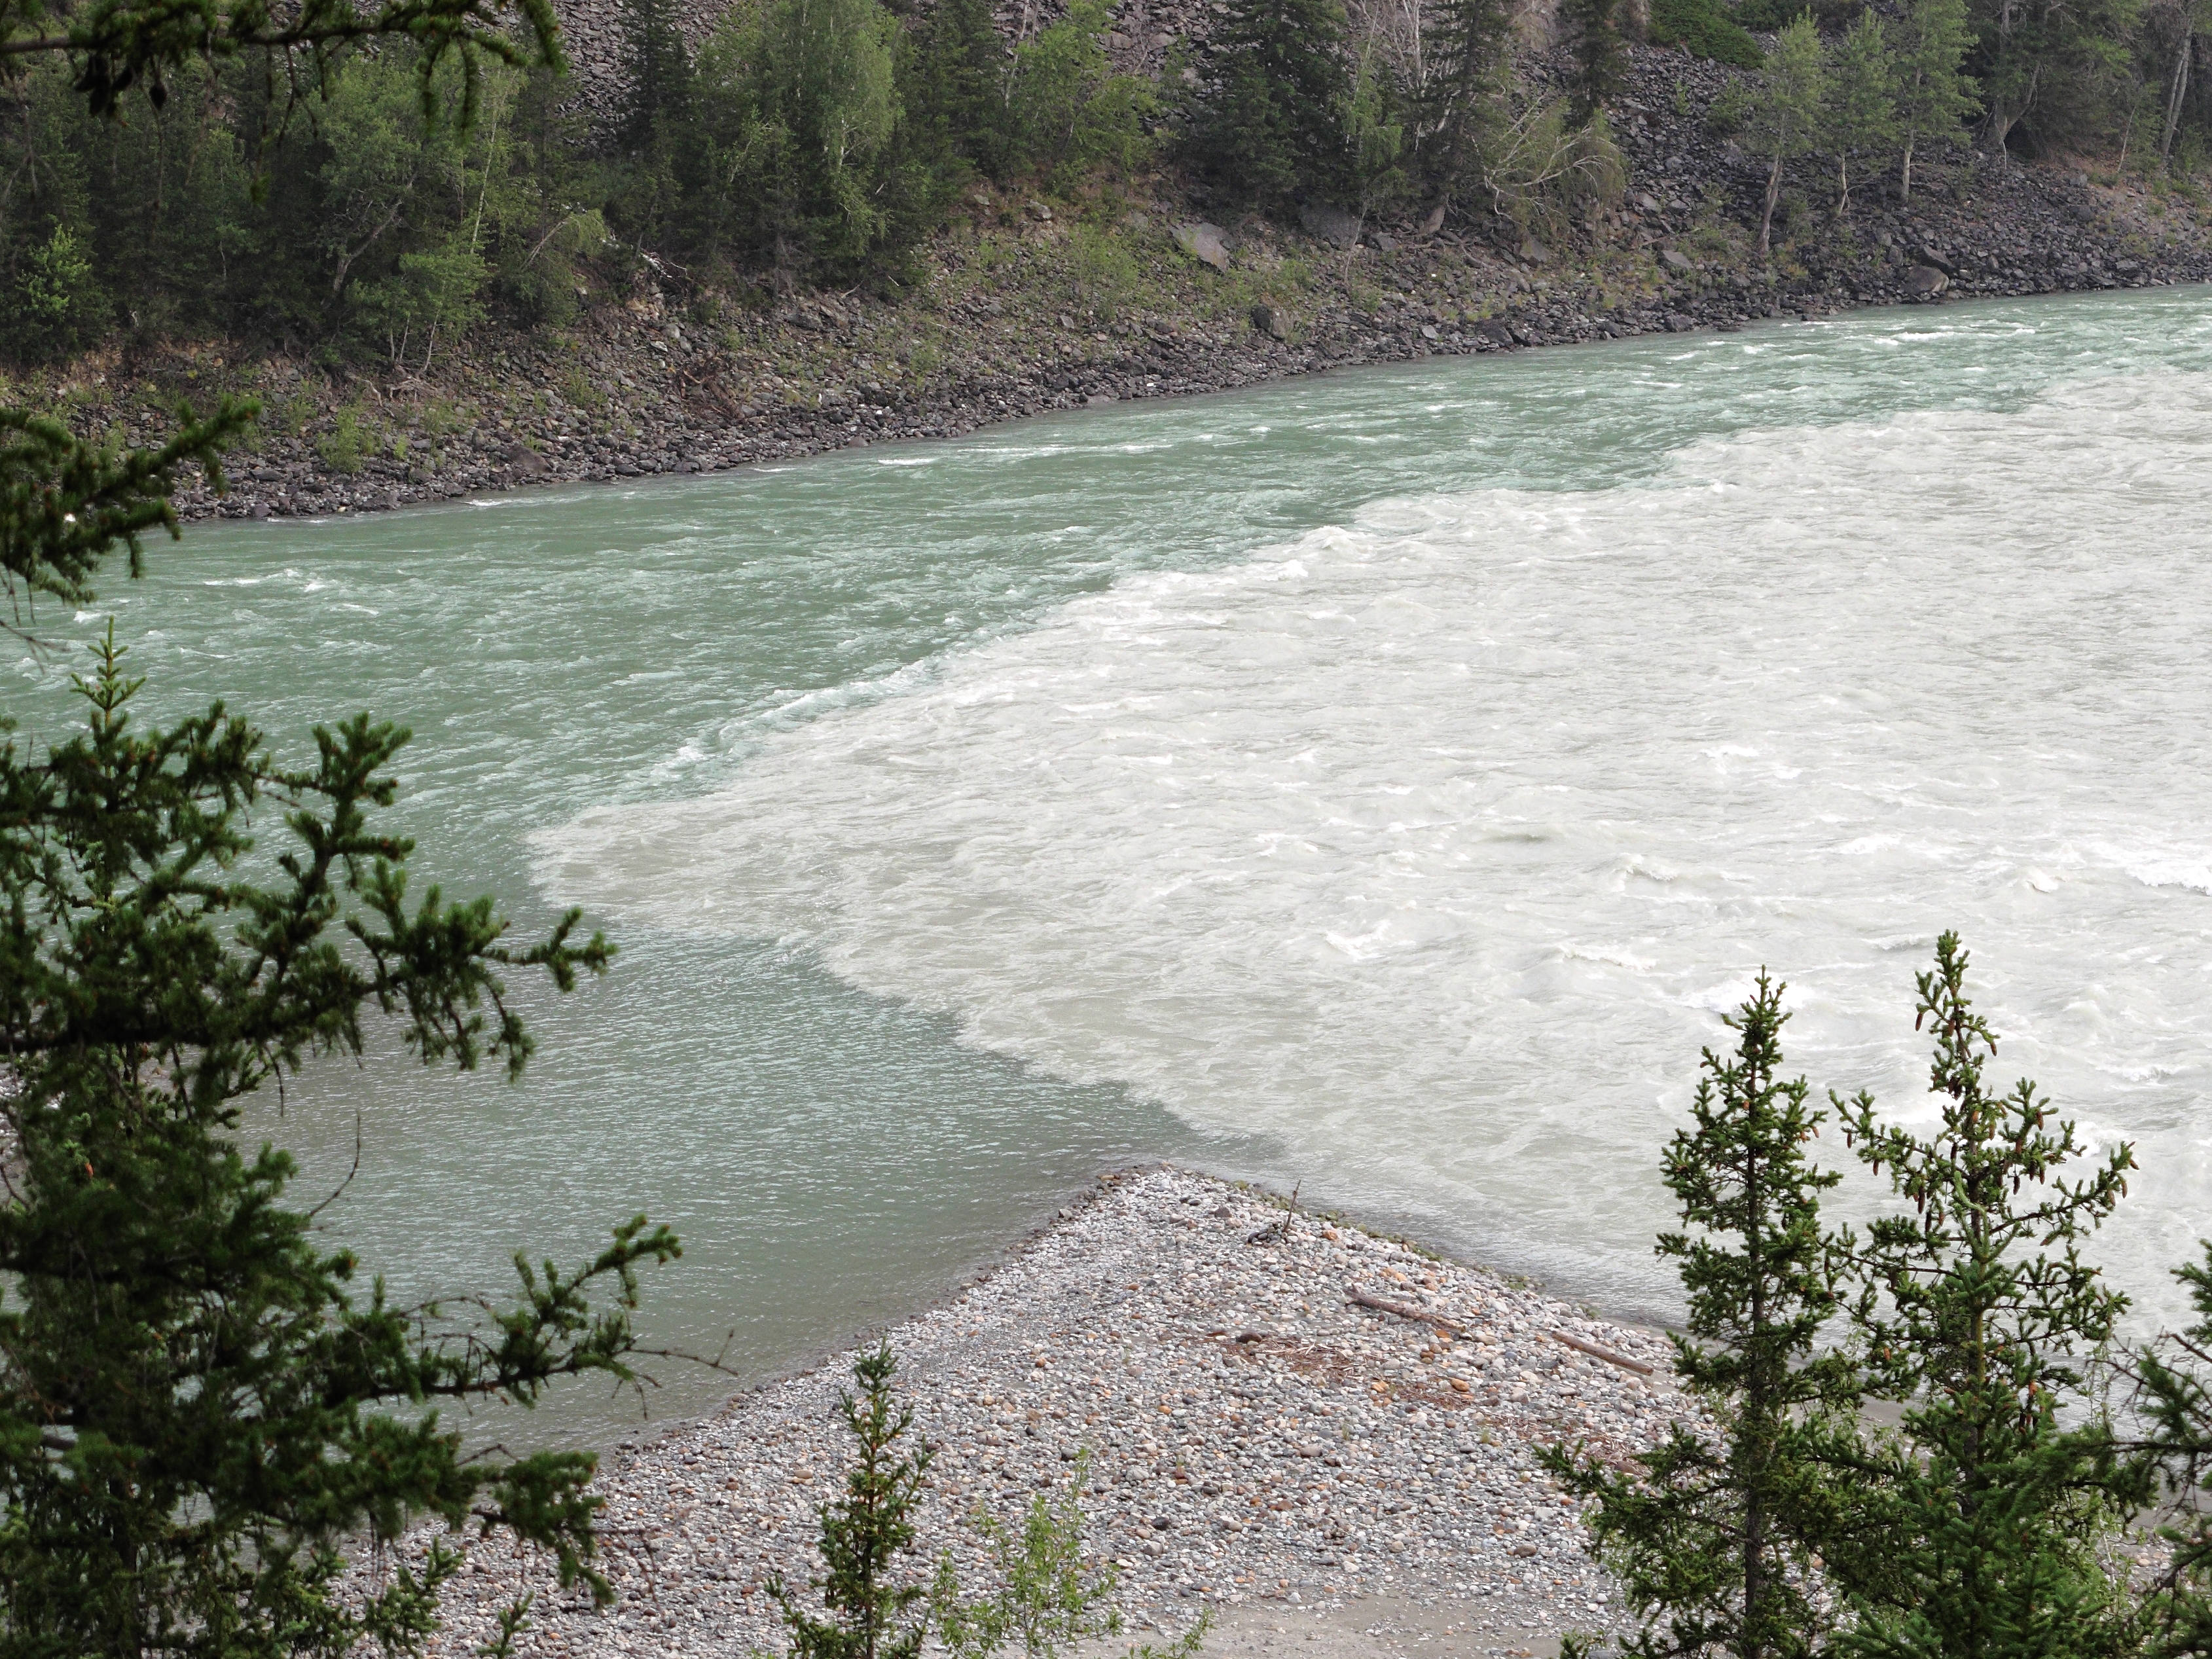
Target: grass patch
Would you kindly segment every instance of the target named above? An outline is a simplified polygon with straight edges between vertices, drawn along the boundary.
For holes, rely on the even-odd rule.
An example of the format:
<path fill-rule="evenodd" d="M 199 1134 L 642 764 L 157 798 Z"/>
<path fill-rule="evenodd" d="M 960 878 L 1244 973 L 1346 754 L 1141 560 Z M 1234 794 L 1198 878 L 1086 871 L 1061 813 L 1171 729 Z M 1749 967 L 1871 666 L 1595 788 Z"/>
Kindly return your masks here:
<path fill-rule="evenodd" d="M 1654 45 L 1684 46 L 1696 56 L 1740 67 L 1756 70 L 1764 63 L 1763 55 L 1750 33 L 1723 10 L 1718 0 L 1651 0 L 1649 35 Z"/>

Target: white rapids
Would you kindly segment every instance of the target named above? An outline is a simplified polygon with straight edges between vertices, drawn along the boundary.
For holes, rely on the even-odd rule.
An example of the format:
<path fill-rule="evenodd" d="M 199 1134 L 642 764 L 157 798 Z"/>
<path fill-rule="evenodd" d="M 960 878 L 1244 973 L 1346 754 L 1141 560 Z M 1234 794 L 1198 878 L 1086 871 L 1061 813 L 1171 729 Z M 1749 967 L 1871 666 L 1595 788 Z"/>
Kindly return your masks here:
<path fill-rule="evenodd" d="M 1871 1089 L 1897 1112 L 1925 1117 L 1925 1044 L 1912 1033 L 1912 977 L 1946 927 L 1966 936 L 2004 1079 L 2033 1074 L 2092 1141 L 2134 1140 L 2143 1172 L 2097 1252 L 2156 1319 L 2178 1306 L 2164 1272 L 2209 1231 L 2212 1000 L 2212 375 L 2152 369 L 2056 385 L 2009 413 L 1965 409 L 1758 432 L 1681 448 L 1653 477 L 1583 492 L 1504 490 L 1379 501 L 1340 524 L 1200 571 L 1133 571 L 1020 629 L 933 657 L 847 703 L 775 731 L 712 793 L 596 810 L 537 837 L 538 872 L 556 896 L 671 931 L 782 939 L 860 988 L 954 1015 L 965 1040 L 1072 1079 L 1121 1081 L 1200 1127 L 1272 1135 L 1313 1194 L 1393 1207 L 1454 1239 L 1626 1306 L 1672 1301 L 1650 1238 L 1669 1213 L 1655 1159 L 1694 1085 L 1697 1058 L 1762 963 L 1790 983 L 1790 1060 L 1821 1089 Z"/>

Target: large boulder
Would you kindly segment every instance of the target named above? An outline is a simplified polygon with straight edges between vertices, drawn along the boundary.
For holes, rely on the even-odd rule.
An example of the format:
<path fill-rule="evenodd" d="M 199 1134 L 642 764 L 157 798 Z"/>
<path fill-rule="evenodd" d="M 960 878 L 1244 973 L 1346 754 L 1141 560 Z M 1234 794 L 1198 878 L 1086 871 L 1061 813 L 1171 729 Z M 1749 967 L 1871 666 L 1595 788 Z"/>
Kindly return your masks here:
<path fill-rule="evenodd" d="M 1360 217 L 1333 204 L 1317 201 L 1310 201 L 1301 205 L 1299 211 L 1300 224 L 1308 233 L 1340 247 L 1349 248 L 1358 244 L 1363 229 Z"/>
<path fill-rule="evenodd" d="M 1219 227 L 1204 222 L 1176 226 L 1173 233 L 1175 240 L 1190 257 L 1218 270 L 1225 271 L 1230 268 L 1231 258 L 1224 234 Z"/>
<path fill-rule="evenodd" d="M 1279 341 L 1287 341 L 1291 332 L 1291 320 L 1287 312 L 1271 303 L 1262 302 L 1253 307 L 1250 315 L 1251 323 L 1256 331 Z"/>
<path fill-rule="evenodd" d="M 1905 278 L 1905 287 L 1907 294 L 1917 299 L 1928 300 L 1940 295 L 1949 285 L 1950 278 L 1942 270 L 1929 264 L 1919 264 L 1913 267 Z"/>

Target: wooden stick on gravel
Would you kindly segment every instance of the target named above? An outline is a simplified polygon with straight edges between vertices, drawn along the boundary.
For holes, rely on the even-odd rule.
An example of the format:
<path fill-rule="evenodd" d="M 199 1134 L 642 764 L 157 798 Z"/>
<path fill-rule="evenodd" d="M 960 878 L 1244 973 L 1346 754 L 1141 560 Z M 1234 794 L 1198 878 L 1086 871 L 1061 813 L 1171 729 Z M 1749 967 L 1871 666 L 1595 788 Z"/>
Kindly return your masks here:
<path fill-rule="evenodd" d="M 1467 1335 L 1464 1328 L 1443 1316 L 1418 1307 L 1375 1296 L 1355 1286 L 1347 1286 L 1347 1295 L 1352 1304 L 1390 1314 L 1407 1320 L 1428 1324 L 1458 1337 Z"/>
<path fill-rule="evenodd" d="M 1654 1374 L 1655 1368 L 1652 1364 L 1638 1360 L 1561 1331 L 1555 1330 L 1551 1334 L 1560 1342 L 1577 1351 L 1638 1375 L 1648 1376 Z"/>

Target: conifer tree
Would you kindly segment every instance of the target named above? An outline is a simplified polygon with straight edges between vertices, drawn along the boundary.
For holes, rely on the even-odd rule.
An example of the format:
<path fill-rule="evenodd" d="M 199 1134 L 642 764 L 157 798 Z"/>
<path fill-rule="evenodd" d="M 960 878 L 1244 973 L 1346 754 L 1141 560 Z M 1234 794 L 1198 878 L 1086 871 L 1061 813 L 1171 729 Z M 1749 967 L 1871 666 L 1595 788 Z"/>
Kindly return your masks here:
<path fill-rule="evenodd" d="M 2212 1517 L 2204 1502 L 2212 1487 L 2212 1240 L 2201 1243 L 2202 1259 L 2176 1269 L 2197 1316 L 2197 1322 L 2139 1350 L 2130 1373 L 2136 1386 L 2133 1410 L 2143 1430 L 2133 1449 L 2156 1460 L 2173 1502 L 2160 1535 L 2172 1549 L 2168 1564 L 2144 1602 L 2143 1650 L 2155 1659 L 2182 1659 L 2212 1654 Z"/>
<path fill-rule="evenodd" d="M 1891 1547 L 1880 1579 L 1840 1573 L 1860 1612 L 1838 1648 L 1852 1656 L 1943 1656 L 1945 1659 L 2062 1659 L 2119 1654 L 2129 1638 L 2124 1585 L 2109 1577 L 2095 1552 L 2119 1519 L 2152 1495 L 2148 1466 L 2124 1457 L 2100 1413 L 2063 1425 L 2062 1407 L 2089 1407 L 2080 1365 L 2111 1338 L 2126 1302 L 2081 1255 L 2081 1244 L 2117 1206 L 2135 1160 L 2123 1143 L 2078 1181 L 2061 1173 L 2085 1149 L 2028 1079 L 1996 1097 L 1982 1079 L 1996 1038 L 1965 994 L 1968 957 L 1954 933 L 1939 938 L 1935 969 L 1917 975 L 1917 1020 L 1935 1032 L 1930 1091 L 1941 1099 L 1941 1123 L 1928 1139 L 1878 1120 L 1869 1095 L 1836 1103 L 1856 1153 L 1911 1209 L 1871 1222 L 1864 1240 L 1844 1239 L 1860 1290 L 1853 1311 L 1873 1395 L 1904 1402 L 1900 1439 L 1869 1467 Z"/>
<path fill-rule="evenodd" d="M 1619 26 L 1622 0 L 1561 0 L 1559 15 L 1567 32 L 1572 69 L 1570 82 L 1572 118 L 1577 125 L 1587 125 L 1620 90 L 1626 71 L 1626 52 Z"/>
<path fill-rule="evenodd" d="M 1972 38 L 1965 0 L 1909 0 L 1896 69 L 1898 135 L 1901 139 L 1899 195 L 1903 201 L 1911 199 L 1913 161 L 1918 144 L 1926 140 L 1954 132 L 1978 109 L 1976 82 L 1960 70 Z"/>
<path fill-rule="evenodd" d="M 689 142 L 693 92 L 693 66 L 673 0 L 625 0 L 623 10 L 624 65 L 629 79 L 623 116 L 623 139 L 634 155 Z"/>
<path fill-rule="evenodd" d="M 1808 1106 L 1806 1081 L 1781 1078 L 1784 988 L 1761 973 L 1753 995 L 1729 1021 L 1739 1037 L 1731 1057 L 1706 1049 L 1690 1127 L 1677 1131 L 1663 1158 L 1664 1178 L 1693 1231 L 1662 1235 L 1657 1251 L 1678 1261 L 1688 1304 L 1687 1335 L 1676 1335 L 1674 1370 L 1685 1390 L 1711 1413 L 1709 1430 L 1680 1425 L 1626 1474 L 1555 1447 L 1545 1462 L 1587 1501 L 1593 1550 L 1619 1574 L 1643 1627 L 1624 1644 L 1638 1659 L 1724 1652 L 1739 1659 L 1795 1659 L 1816 1650 L 1825 1620 L 1807 1590 L 1807 1567 L 1822 1541 L 1844 1536 L 1850 1504 L 1825 1458 L 1850 1435 L 1849 1419 L 1859 1399 L 1856 1371 L 1846 1358 L 1815 1348 L 1838 1303 L 1818 1203 L 1839 1178 L 1809 1164 L 1807 1147 L 1827 1115 Z"/>
<path fill-rule="evenodd" d="M 915 1659 L 929 1623 L 926 1585 L 896 1581 L 895 1559 L 913 1544 L 916 1530 L 910 1514 L 934 1455 L 927 1446 L 913 1455 L 900 1455 L 896 1445 L 914 1423 L 912 1407 L 895 1407 L 890 1393 L 896 1361 L 887 1345 L 853 1365 L 859 1394 L 839 1390 L 839 1413 L 858 1443 L 859 1460 L 848 1473 L 844 1497 L 818 1510 L 825 1574 L 811 1582 L 830 1616 L 817 1619 L 803 1607 L 779 1576 L 769 1586 L 792 1638 L 792 1659 Z M 920 1605 L 920 1617 L 906 1617 Z"/>
<path fill-rule="evenodd" d="M 917 56 L 911 100 L 918 128 L 934 146 L 964 157 L 982 173 L 995 178 L 1002 175 L 1011 161 L 1010 112 L 1006 90 L 1012 60 L 995 26 L 993 0 L 940 0 L 926 26 Z"/>
<path fill-rule="evenodd" d="M 1836 216 L 1839 221 L 1848 216 L 1850 193 L 1850 162 L 1853 154 L 1885 149 L 1895 134 L 1897 112 L 1896 68 L 1881 15 L 1870 9 L 1862 13 L 1832 50 L 1826 76 L 1826 136 L 1838 161 L 1838 196 Z"/>
<path fill-rule="evenodd" d="M 1786 162 L 1816 148 L 1826 89 L 1823 54 L 1818 32 L 1809 14 L 1804 14 L 1780 31 L 1762 69 L 1745 137 L 1754 153 L 1768 158 L 1769 173 L 1759 231 L 1759 251 L 1763 258 L 1771 252 L 1771 225 Z"/>
<path fill-rule="evenodd" d="M 675 1238 L 638 1218 L 578 1272 L 519 1262 L 521 1295 L 485 1327 L 457 1326 L 354 1286 L 355 1257 L 320 1244 L 283 1195 L 294 1166 L 280 1151 L 242 1144 L 242 1101 L 324 1053 L 360 1054 L 367 1012 L 383 1011 L 426 1063 L 500 1060 L 518 1078 L 532 1046 L 501 985 L 501 968 L 542 968 L 561 990 L 607 963 L 605 943 L 572 944 L 573 914 L 538 945 L 511 948 L 489 902 L 409 901 L 406 842 L 371 826 L 395 793 L 389 767 L 408 734 L 362 716 L 316 733 L 317 760 L 303 769 L 277 764 L 252 726 L 220 706 L 167 726 L 140 726 L 112 629 L 78 685 L 87 729 L 39 754 L 0 746 L 0 1046 L 12 1085 L 0 1102 L 6 1160 L 0 1243 L 0 1656 L 348 1654 L 364 1640 L 410 1653 L 434 1626 L 438 1591 L 462 1559 L 447 1542 L 362 1599 L 346 1593 L 344 1541 L 358 1529 L 386 1546 L 416 1520 L 503 1530 L 556 1552 L 564 1582 L 595 1577 L 588 1455 L 469 1457 L 432 1408 L 439 1401 L 532 1402 L 558 1376 L 597 1372 L 627 1380 L 637 1265 L 676 1255 Z M 255 807 L 281 818 L 290 841 L 268 884 L 243 877 Z M 9 562 L 10 574 L 65 592 L 70 549 Z M 617 1291 L 617 1309 L 594 1313 L 585 1299 L 597 1284 Z"/>
<path fill-rule="evenodd" d="M 1454 198 L 1487 135 L 1499 124 L 1511 76 L 1512 10 L 1508 0 L 1440 0 L 1433 28 L 1432 70 L 1429 79 L 1425 148 L 1430 183 L 1442 203 Z"/>
<path fill-rule="evenodd" d="M 1341 0 L 1224 0 L 1198 69 L 1202 92 L 1192 135 L 1196 157 L 1232 189 L 1260 200 L 1289 201 L 1308 189 L 1330 189 L 1340 182 L 1346 148 L 1340 118 L 1350 84 L 1346 59 L 1347 24 Z"/>
<path fill-rule="evenodd" d="M 1406 125 L 1401 118 L 1392 78 L 1371 45 L 1360 52 L 1342 114 L 1347 151 L 1345 191 L 1355 211 L 1363 221 L 1403 193 L 1407 179 L 1403 161 L 1406 151 Z"/>

